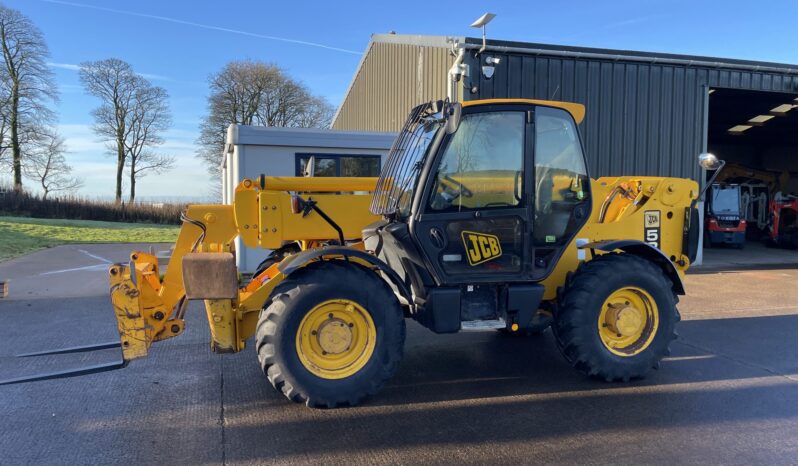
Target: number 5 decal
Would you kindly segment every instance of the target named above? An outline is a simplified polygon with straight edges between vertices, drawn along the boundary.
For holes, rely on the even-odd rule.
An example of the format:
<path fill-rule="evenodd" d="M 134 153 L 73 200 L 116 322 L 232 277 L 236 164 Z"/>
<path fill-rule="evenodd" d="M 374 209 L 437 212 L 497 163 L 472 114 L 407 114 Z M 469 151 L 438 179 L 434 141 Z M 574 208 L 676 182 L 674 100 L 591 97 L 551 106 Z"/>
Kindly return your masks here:
<path fill-rule="evenodd" d="M 644 224 L 645 242 L 653 247 L 660 248 L 660 211 L 644 211 Z"/>

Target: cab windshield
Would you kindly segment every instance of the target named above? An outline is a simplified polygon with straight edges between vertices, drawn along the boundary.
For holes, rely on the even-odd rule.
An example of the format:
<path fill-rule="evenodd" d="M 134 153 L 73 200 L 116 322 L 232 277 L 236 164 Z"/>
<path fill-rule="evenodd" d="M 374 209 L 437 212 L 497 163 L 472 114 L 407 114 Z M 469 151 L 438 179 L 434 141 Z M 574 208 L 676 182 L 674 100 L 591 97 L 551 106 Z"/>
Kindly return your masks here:
<path fill-rule="evenodd" d="M 448 103 L 437 101 L 417 106 L 411 112 L 402 130 L 395 141 L 389 153 L 387 161 L 378 181 L 374 193 L 370 210 L 374 215 L 398 215 L 403 218 L 409 215 L 412 202 L 412 195 L 416 187 L 417 178 L 427 152 L 438 131 L 444 126 L 447 120 L 447 109 Z"/>

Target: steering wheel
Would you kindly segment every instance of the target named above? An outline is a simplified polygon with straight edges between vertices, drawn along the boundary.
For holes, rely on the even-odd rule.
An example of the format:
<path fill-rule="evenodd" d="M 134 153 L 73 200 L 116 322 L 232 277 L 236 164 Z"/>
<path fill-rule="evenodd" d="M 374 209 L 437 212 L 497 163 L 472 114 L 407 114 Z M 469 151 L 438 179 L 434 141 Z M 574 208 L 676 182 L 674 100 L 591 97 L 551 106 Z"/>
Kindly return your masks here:
<path fill-rule="evenodd" d="M 462 183 L 454 179 L 448 175 L 443 175 L 442 178 L 448 182 L 457 186 L 457 190 L 450 191 L 457 196 L 456 197 L 462 196 L 468 198 L 473 197 L 473 192 L 469 189 Z M 448 190 L 448 187 L 443 189 Z"/>
<path fill-rule="evenodd" d="M 433 207 L 439 210 L 445 209 L 453 205 L 456 200 L 461 197 L 468 198 L 473 197 L 473 192 L 461 183 L 447 175 L 441 175 L 437 183 L 438 188 L 433 201 Z"/>

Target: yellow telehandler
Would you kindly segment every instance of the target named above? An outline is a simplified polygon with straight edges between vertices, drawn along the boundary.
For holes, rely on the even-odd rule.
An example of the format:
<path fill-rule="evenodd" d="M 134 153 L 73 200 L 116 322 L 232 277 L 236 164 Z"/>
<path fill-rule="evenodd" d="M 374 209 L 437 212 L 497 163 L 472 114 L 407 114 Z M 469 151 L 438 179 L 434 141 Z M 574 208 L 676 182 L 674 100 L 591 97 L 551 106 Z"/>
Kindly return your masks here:
<path fill-rule="evenodd" d="M 285 178 L 264 176 L 238 184 L 233 205 L 191 205 L 183 216 L 183 226 L 164 276 L 154 255 L 134 251 L 128 263 L 110 267 L 111 298 L 118 323 L 123 361 L 81 371 L 107 370 L 146 355 L 152 343 L 182 334 L 187 300 L 204 300 L 215 352 L 239 352 L 251 337 L 265 376 L 290 400 L 323 407 L 354 405 L 375 392 L 393 375 L 402 358 L 406 318 L 412 318 L 436 333 L 494 329 L 511 334 L 537 333 L 551 327 L 561 354 L 579 372 L 610 381 L 642 377 L 668 353 L 678 320 L 677 296 L 684 293 L 683 276 L 695 257 L 700 228 L 695 202 L 700 194 L 697 182 L 680 178 L 626 176 L 590 180 L 577 127 L 586 112 L 581 104 L 506 98 L 458 103 L 439 101 L 414 107 L 392 148 L 379 178 Z M 271 256 L 251 279 L 242 283 L 235 265 L 234 239 L 238 237 L 249 247 L 272 249 Z M 706 169 L 718 168 L 718 160 L 708 154 L 700 160 Z M 60 351 L 84 351 L 89 346 Z M 73 375 L 57 373 L 37 378 Z"/>

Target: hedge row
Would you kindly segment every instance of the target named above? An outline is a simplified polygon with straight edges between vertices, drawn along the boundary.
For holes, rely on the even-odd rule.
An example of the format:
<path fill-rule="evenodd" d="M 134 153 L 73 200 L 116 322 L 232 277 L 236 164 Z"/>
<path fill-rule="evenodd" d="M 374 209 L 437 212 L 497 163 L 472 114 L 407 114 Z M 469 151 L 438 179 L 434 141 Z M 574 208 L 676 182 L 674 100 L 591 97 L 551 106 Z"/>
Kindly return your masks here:
<path fill-rule="evenodd" d="M 59 198 L 43 199 L 37 195 L 0 190 L 0 215 L 8 215 L 39 218 L 71 219 L 160 224 L 180 224 L 180 213 L 186 208 L 186 204 L 160 203 L 126 203 L 118 204 L 112 201 L 91 200 L 75 196 L 68 196 Z"/>

